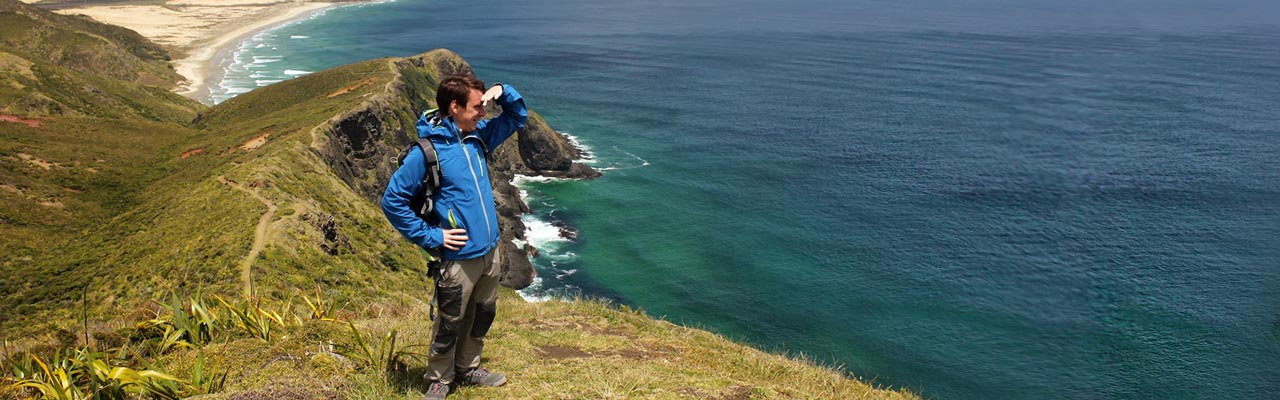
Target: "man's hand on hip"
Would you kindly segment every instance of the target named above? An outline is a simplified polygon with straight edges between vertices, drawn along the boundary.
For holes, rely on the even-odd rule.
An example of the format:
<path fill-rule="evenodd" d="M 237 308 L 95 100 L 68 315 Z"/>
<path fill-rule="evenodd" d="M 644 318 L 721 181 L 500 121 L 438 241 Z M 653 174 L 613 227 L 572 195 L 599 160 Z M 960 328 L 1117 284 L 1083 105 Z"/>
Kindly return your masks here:
<path fill-rule="evenodd" d="M 466 229 L 449 229 L 443 230 L 443 247 L 453 251 L 457 251 L 464 246 L 469 238 L 466 235 Z"/>

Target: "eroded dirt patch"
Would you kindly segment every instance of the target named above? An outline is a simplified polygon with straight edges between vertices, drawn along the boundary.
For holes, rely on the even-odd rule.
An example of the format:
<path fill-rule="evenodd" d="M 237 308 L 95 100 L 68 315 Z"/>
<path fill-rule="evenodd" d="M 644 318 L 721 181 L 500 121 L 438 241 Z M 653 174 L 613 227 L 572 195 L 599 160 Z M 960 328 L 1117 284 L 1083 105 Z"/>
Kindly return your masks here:
<path fill-rule="evenodd" d="M 270 137 L 270 133 L 264 133 L 246 142 L 238 148 L 244 151 L 251 151 L 261 147 L 267 143 Z"/>
<path fill-rule="evenodd" d="M 180 155 L 180 158 L 185 159 L 190 157 L 201 153 L 204 152 L 205 148 L 204 147 L 200 147 L 200 148 L 191 149 L 184 152 Z"/>
<path fill-rule="evenodd" d="M 8 122 L 17 123 L 23 124 L 33 128 L 40 127 L 42 121 L 35 119 L 27 119 L 18 117 L 14 115 L 0 114 L 0 121 Z"/>
<path fill-rule="evenodd" d="M 752 398 L 754 387 L 750 386 L 733 386 L 722 389 L 718 394 L 705 390 L 689 387 L 682 388 L 676 392 L 687 396 L 704 399 L 725 400 L 748 400 Z"/>
<path fill-rule="evenodd" d="M 60 167 L 61 165 L 55 162 L 51 162 L 34 156 L 29 154 L 23 153 L 17 153 L 18 158 L 31 164 L 39 167 L 45 170 L 49 170 L 55 167 Z"/>
<path fill-rule="evenodd" d="M 584 332 L 591 334 L 635 338 L 634 333 L 628 331 L 620 328 L 608 326 L 598 326 L 591 324 L 585 324 L 575 321 L 551 320 L 514 320 L 512 324 L 526 326 L 536 329 L 559 330 L 566 330 Z"/>
<path fill-rule="evenodd" d="M 753 387 L 749 386 L 736 386 L 728 388 L 722 392 L 722 394 L 718 399 L 725 400 L 749 400 L 753 391 Z"/>
<path fill-rule="evenodd" d="M 374 83 L 374 78 L 367 78 L 362 81 L 352 85 L 342 88 L 327 95 L 327 98 L 333 98 L 350 92 L 361 87 Z"/>
<path fill-rule="evenodd" d="M 666 359 L 677 358 L 679 350 L 674 347 L 662 345 L 646 345 L 639 348 L 631 348 L 607 351 L 596 355 L 605 356 L 616 356 L 630 360 L 643 360 L 659 358 Z"/>
<path fill-rule="evenodd" d="M 591 357 L 593 355 L 577 348 L 562 346 L 548 345 L 535 347 L 535 351 L 544 358 L 553 359 L 561 359 L 584 358 Z"/>

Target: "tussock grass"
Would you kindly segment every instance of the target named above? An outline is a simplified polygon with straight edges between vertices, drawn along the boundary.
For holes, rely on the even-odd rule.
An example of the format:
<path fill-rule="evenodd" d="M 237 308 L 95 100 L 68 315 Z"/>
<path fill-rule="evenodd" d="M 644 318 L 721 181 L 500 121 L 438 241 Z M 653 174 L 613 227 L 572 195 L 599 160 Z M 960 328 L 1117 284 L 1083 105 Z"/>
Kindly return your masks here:
<path fill-rule="evenodd" d="M 916 399 L 912 393 L 880 389 L 848 377 L 844 371 L 816 365 L 809 360 L 764 352 L 706 331 L 683 327 L 647 316 L 643 312 L 596 301 L 582 299 L 527 303 L 512 291 L 502 289 L 498 317 L 486 343 L 484 365 L 509 376 L 508 384 L 499 388 L 466 387 L 457 392 L 456 398 L 620 399 L 625 398 L 707 398 L 888 399 Z M 426 361 L 410 358 L 399 376 L 388 382 L 357 375 L 351 378 L 351 398 L 388 398 L 415 399 L 421 396 Z M 409 302 L 399 315 L 359 319 L 354 323 L 374 335 L 396 331 L 403 345 L 427 344 L 431 338 L 426 304 Z"/>
<path fill-rule="evenodd" d="M 97 367 L 96 371 L 125 370 L 122 380 L 107 379 L 105 374 L 40 372 L 27 361 L 24 375 L 8 377 L 8 395 L 37 393 L 31 388 L 53 393 L 54 383 L 76 381 L 71 390 L 82 394 L 87 387 L 132 388 L 141 394 L 148 387 L 186 396 L 202 392 L 201 399 L 302 398 L 415 399 L 422 395 L 431 328 L 427 293 L 396 296 L 350 308 L 316 307 L 334 302 L 321 293 L 286 302 L 217 300 L 216 304 L 200 297 L 180 301 L 176 296 L 151 319 L 137 324 L 126 343 L 112 350 L 115 361 Z M 632 398 L 813 399 L 915 399 L 913 393 L 882 389 L 848 377 L 844 371 L 817 365 L 809 360 L 764 352 L 706 331 L 684 327 L 647 316 L 643 312 L 592 300 L 577 299 L 527 303 L 510 289 L 500 289 L 498 318 L 486 342 L 484 365 L 508 375 L 509 383 L 501 388 L 464 387 L 453 398 L 628 399 Z M 84 350 L 53 352 L 65 372 L 86 370 L 85 354 L 101 354 Z M 154 384 L 143 377 L 164 378 Z M 14 358 L 2 361 L 13 366 Z"/>

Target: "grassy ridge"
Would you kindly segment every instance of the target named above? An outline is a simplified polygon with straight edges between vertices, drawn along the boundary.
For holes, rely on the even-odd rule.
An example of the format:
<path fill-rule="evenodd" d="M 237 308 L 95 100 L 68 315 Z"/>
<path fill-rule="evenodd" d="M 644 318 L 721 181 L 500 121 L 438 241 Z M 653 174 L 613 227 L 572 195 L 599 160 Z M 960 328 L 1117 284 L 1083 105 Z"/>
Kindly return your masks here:
<path fill-rule="evenodd" d="M 67 321 L 86 287 L 94 315 L 122 315 L 162 293 L 203 289 L 210 293 L 238 294 L 241 290 L 239 266 L 254 239 L 254 226 L 267 207 L 218 179 L 235 181 L 276 203 L 280 209 L 268 228 L 267 247 L 252 264 L 260 296 L 287 298 L 295 287 L 312 287 L 316 282 L 346 289 L 339 292 L 368 297 L 419 283 L 423 263 L 412 248 L 405 248 L 377 210 L 333 174 L 329 166 L 313 148 L 313 131 L 396 77 L 385 60 L 334 69 L 242 96 L 212 109 L 149 85 L 146 77 L 171 73 L 159 48 L 129 30 L 47 12 L 6 0 L 0 0 L 0 82 L 17 90 L 0 93 L 0 98 L 0 177 L 0 321 L 0 328 L 14 335 L 46 331 L 49 325 L 30 321 Z M 247 147 L 257 137 L 262 143 Z"/>
<path fill-rule="evenodd" d="M 167 62 L 168 56 L 159 46 L 128 29 L 99 23 L 83 17 L 60 15 L 12 0 L 0 0 L 0 80 L 7 85 L 0 93 L 0 112 L 22 116 L 45 115 L 72 115 L 107 118 L 136 118 L 185 124 L 204 106 L 170 92 L 168 88 L 181 79 Z"/>
<path fill-rule="evenodd" d="M 240 293 L 239 263 L 249 249 L 258 217 L 267 210 L 264 205 L 218 180 L 219 176 L 251 188 L 280 208 L 269 227 L 266 248 L 253 263 L 253 280 L 260 296 L 282 299 L 318 283 L 355 297 L 370 298 L 420 285 L 423 263 L 411 248 L 406 248 L 375 207 L 336 176 L 312 148 L 312 130 L 351 106 L 353 101 L 383 88 L 394 76 L 387 62 L 378 60 L 329 70 L 305 79 L 296 79 L 229 101 L 204 113 L 193 129 L 175 127 L 169 141 L 153 141 L 145 135 L 128 135 L 151 146 L 121 146 L 128 151 L 141 151 L 158 155 L 129 165 L 120 175 L 131 184 L 115 192 L 102 189 L 112 182 L 94 179 L 95 188 L 84 192 L 122 200 L 121 205 L 95 214 L 64 206 L 66 224 L 80 228 L 62 238 L 58 253 L 45 251 L 18 236 L 11 239 L 13 247 L 28 246 L 33 256 L 9 261 L 4 300 L 19 316 L 61 314 L 80 297 L 78 289 L 96 280 L 89 296 L 99 314 L 110 314 L 136 306 L 129 300 L 145 299 L 165 292 L 196 290 L 232 295 Z M 61 152 L 34 148 L 29 151 L 60 163 L 85 155 L 71 148 Z M 372 82 L 331 98 L 327 95 L 371 78 Z M 19 183 L 24 188 L 58 180 L 36 176 L 31 184 Z M 21 318 L 12 318 L 10 329 L 22 329 Z M 67 139 L 35 135 L 57 143 Z M 263 141 L 258 147 L 247 145 L 256 139 Z M 16 221 L 24 213 L 11 210 Z M 74 123 L 101 122 L 55 119 Z M 169 126 L 154 122 L 150 128 Z M 27 226 L 48 226 L 34 221 Z"/>

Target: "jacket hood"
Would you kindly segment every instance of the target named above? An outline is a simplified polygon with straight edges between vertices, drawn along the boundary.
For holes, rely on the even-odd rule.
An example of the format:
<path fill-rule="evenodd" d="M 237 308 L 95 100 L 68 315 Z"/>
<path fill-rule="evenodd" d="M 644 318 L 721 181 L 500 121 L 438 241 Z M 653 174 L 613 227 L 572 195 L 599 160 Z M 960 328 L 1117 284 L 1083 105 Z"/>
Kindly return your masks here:
<path fill-rule="evenodd" d="M 457 138 L 459 130 L 456 123 L 452 117 L 443 117 L 437 108 L 424 112 L 416 124 L 417 126 L 420 138 L 433 138 L 442 139 Z"/>

